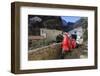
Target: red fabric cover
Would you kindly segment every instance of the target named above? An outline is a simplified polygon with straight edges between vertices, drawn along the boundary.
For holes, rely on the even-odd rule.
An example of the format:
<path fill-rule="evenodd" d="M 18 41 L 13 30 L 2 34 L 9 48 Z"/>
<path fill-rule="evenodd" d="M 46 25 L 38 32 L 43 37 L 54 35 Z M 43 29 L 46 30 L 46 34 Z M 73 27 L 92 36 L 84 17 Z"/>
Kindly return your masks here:
<path fill-rule="evenodd" d="M 72 46 L 71 45 L 71 41 L 69 37 L 68 38 L 68 34 L 65 34 L 67 35 L 63 38 L 62 45 L 63 52 L 64 50 L 65 52 L 70 50 Z"/>
<path fill-rule="evenodd" d="M 76 43 L 75 39 L 71 39 L 71 45 L 73 49 L 76 48 Z"/>

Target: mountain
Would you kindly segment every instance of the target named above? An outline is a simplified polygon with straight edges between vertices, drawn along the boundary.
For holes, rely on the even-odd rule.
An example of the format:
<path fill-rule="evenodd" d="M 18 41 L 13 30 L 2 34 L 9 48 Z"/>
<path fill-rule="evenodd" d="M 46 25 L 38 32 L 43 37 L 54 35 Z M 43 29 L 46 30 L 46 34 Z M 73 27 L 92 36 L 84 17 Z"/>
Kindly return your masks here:
<path fill-rule="evenodd" d="M 63 31 L 67 32 L 74 29 L 75 28 L 80 27 L 80 26 L 84 27 L 84 23 L 86 20 L 87 19 L 79 18 L 81 19 L 75 22 L 76 23 L 70 22 L 66 22 L 63 20 L 64 25 L 63 23 L 62 27 Z M 65 23 L 66 23 L 66 24 L 65 25 Z"/>
<path fill-rule="evenodd" d="M 62 24 L 63 23 L 61 27 L 62 27 L 63 31 L 66 31 L 67 32 L 71 30 L 72 28 L 73 30 L 73 25 L 76 23 L 71 22 L 67 22 L 64 20 L 62 20 Z"/>

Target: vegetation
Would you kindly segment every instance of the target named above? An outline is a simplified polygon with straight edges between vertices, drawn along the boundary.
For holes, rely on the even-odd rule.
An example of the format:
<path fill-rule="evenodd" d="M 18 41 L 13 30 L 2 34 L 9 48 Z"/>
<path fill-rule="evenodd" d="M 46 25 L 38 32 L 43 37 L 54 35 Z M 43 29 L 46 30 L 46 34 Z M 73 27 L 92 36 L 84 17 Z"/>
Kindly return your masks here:
<path fill-rule="evenodd" d="M 53 41 L 46 40 L 48 39 L 44 39 L 42 40 L 38 40 L 32 41 L 32 44 L 30 48 L 28 49 L 33 49 L 31 50 L 38 48 L 39 48 L 50 45 L 52 43 L 56 41 L 51 40 Z"/>
<path fill-rule="evenodd" d="M 83 22 L 82 29 L 83 27 L 83 33 L 84 31 L 83 36 L 83 40 L 86 41 L 87 41 L 88 37 L 88 24 L 87 20 L 88 22 L 87 18 L 82 18 Z"/>

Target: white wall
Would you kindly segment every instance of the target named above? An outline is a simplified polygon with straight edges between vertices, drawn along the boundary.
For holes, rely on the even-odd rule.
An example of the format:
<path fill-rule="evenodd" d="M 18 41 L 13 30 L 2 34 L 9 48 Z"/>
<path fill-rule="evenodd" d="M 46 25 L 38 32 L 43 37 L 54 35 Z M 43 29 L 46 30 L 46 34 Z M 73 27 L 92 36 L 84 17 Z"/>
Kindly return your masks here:
<path fill-rule="evenodd" d="M 10 49 L 11 45 L 10 46 L 11 42 L 10 38 L 11 34 L 11 25 L 10 20 L 11 22 L 10 7 L 11 9 L 10 4 L 10 3 L 14 1 L 18 1 L 33 2 L 48 3 L 64 4 L 69 4 L 80 5 L 84 5 L 97 6 L 100 5 L 100 0 L 0 0 L 0 76 L 17 76 L 11 73 L 10 72 L 10 68 L 11 52 L 11 47 Z M 98 76 L 100 76 L 99 73 L 100 75 L 100 59 L 99 59 L 99 63 L 98 61 L 99 66 L 98 70 L 89 70 L 73 71 L 58 72 L 46 73 L 31 74 L 27 74 L 25 75 L 26 74 L 18 75 L 19 76 L 95 76 L 93 75 Z M 98 18 L 100 21 L 100 6 L 99 6 L 99 10 L 98 14 L 99 18 Z M 99 40 L 98 41 L 100 47 L 100 34 L 99 35 L 98 38 Z M 98 28 L 100 28 L 100 22 L 97 24 L 99 24 Z M 98 34 L 99 32 L 100 33 L 100 29 L 99 31 L 98 29 Z M 100 51 L 98 51 L 98 52 L 100 55 Z M 99 54 L 99 58 L 100 58 L 100 56 Z"/>
<path fill-rule="evenodd" d="M 83 35 L 83 31 L 82 27 L 78 27 L 76 28 L 72 29 L 74 30 L 69 31 L 70 34 L 74 34 L 75 31 L 77 31 L 77 35 L 81 37 Z"/>
<path fill-rule="evenodd" d="M 56 36 L 62 33 L 62 31 L 53 29 L 49 29 L 41 28 L 40 31 L 42 32 L 43 30 L 44 33 L 40 33 L 43 34 L 41 36 L 45 33 L 46 34 L 46 36 L 47 40 L 51 40 L 49 41 L 53 40 L 56 41 Z"/>

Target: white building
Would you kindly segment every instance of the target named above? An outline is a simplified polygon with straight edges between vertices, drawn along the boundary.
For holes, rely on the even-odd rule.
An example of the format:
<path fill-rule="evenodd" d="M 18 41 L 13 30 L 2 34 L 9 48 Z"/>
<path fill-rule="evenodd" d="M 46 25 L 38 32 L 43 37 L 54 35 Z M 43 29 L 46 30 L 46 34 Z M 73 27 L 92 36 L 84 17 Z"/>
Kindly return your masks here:
<path fill-rule="evenodd" d="M 75 33 L 76 31 L 77 36 L 77 40 L 75 41 L 79 44 L 82 44 L 83 40 L 83 29 L 80 25 L 79 27 L 77 27 L 67 33 L 71 34 L 70 35 Z"/>
<path fill-rule="evenodd" d="M 56 37 L 57 35 L 62 33 L 62 31 L 54 29 L 41 28 L 40 29 L 40 35 L 45 37 L 47 39 L 51 41 L 52 40 L 56 41 Z"/>

